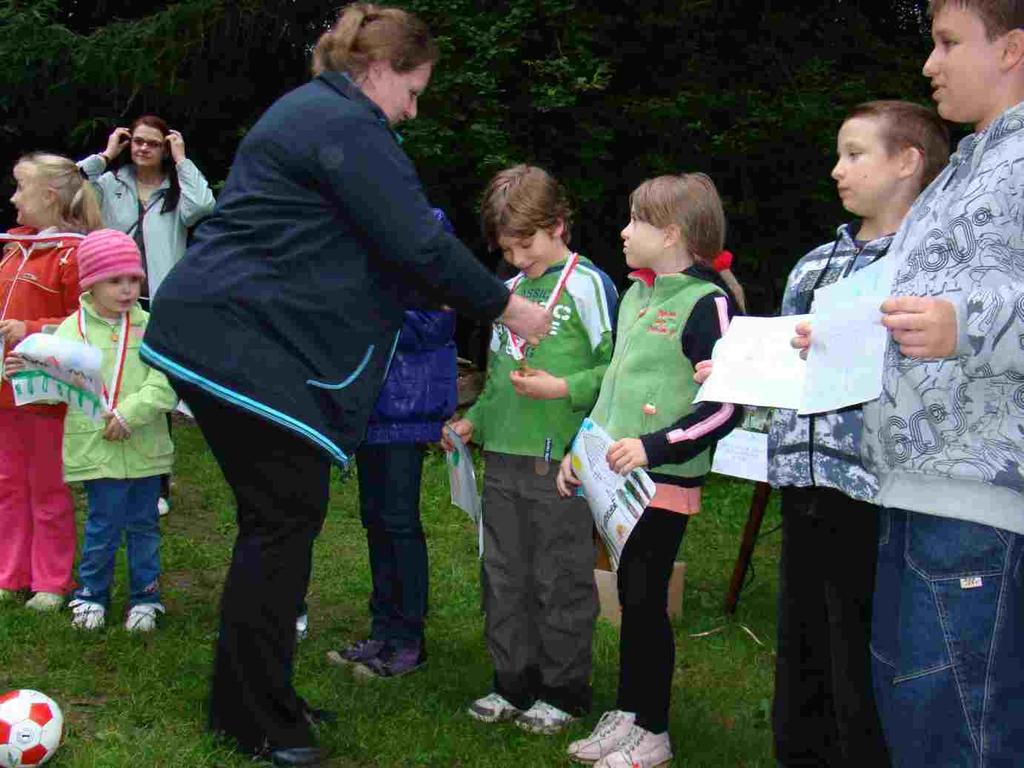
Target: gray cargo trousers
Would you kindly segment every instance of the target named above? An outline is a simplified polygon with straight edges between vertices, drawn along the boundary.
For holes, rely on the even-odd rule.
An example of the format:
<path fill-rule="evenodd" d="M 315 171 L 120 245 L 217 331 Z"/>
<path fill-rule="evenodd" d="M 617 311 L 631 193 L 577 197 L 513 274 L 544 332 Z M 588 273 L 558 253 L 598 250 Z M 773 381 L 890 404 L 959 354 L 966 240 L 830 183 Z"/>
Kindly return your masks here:
<path fill-rule="evenodd" d="M 483 499 L 483 552 L 481 578 L 486 641 L 494 666 L 494 690 L 520 709 L 527 709 L 538 699 L 573 714 L 588 712 L 591 701 L 592 636 L 599 605 L 594 581 L 595 551 L 592 535 L 593 520 L 584 498 L 559 498 L 555 485 L 558 462 L 543 463 L 534 458 L 485 451 L 486 466 Z"/>

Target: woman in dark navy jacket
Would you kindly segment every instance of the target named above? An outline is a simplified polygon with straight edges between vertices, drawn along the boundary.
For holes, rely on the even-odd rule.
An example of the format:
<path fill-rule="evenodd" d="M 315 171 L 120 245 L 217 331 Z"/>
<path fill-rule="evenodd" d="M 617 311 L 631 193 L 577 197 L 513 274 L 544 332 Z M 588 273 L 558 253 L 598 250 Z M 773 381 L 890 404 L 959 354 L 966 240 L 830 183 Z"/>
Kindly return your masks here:
<path fill-rule="evenodd" d="M 237 739 L 244 749 L 266 754 L 277 765 L 318 765 L 322 759 L 310 726 L 321 714 L 309 709 L 291 686 L 295 623 L 308 582 L 312 546 L 326 512 L 330 461 L 345 464 L 362 437 L 413 292 L 486 322 L 497 318 L 534 344 L 549 327 L 549 316 L 537 305 L 513 296 L 433 216 L 415 171 L 390 127 L 416 114 L 416 99 L 428 83 L 437 49 L 424 24 L 406 11 L 359 4 L 348 6 L 314 49 L 314 79 L 273 103 L 243 139 L 213 215 L 197 229 L 195 242 L 160 287 L 141 351 L 147 363 L 166 372 L 194 414 L 236 498 L 239 530 L 223 594 L 210 709 L 210 727 Z"/>

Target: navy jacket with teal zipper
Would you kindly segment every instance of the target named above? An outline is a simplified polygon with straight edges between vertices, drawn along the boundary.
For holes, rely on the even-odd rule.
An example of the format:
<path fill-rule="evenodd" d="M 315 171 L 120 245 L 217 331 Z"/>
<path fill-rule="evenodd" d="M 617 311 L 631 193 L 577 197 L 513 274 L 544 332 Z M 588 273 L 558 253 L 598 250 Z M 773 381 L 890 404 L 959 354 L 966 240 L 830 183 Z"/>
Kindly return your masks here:
<path fill-rule="evenodd" d="M 487 322 L 500 315 L 508 299 L 508 290 L 434 217 L 411 161 L 400 148 L 382 112 L 342 73 L 325 73 L 279 99 L 262 116 L 241 143 L 213 215 L 198 228 L 194 244 L 161 285 L 141 352 L 146 363 L 297 433 L 342 464 L 362 439 L 402 323 L 404 308 L 428 298 Z"/>

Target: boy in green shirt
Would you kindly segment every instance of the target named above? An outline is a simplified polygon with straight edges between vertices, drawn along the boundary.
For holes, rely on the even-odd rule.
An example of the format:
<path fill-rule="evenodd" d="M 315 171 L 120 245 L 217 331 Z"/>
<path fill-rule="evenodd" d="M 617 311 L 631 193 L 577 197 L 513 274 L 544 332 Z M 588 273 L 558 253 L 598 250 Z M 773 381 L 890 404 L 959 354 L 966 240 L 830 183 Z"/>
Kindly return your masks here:
<path fill-rule="evenodd" d="M 514 719 L 524 730 L 553 734 L 590 707 L 591 639 L 598 606 L 593 577 L 595 561 L 591 516 L 583 498 L 560 499 L 553 484 L 558 464 L 596 398 L 612 352 L 612 322 L 618 295 L 604 272 L 567 248 L 571 212 L 561 187 L 544 169 L 520 164 L 497 174 L 489 183 L 481 206 L 485 235 L 520 272 L 507 283 L 512 292 L 548 306 L 552 314 L 552 330 L 539 346 L 531 348 L 502 325 L 494 326 L 485 388 L 475 406 L 448 427 L 466 441 L 473 439 L 484 447 L 485 459 L 482 578 L 486 640 L 495 668 L 494 691 L 470 704 L 469 714 L 485 723 Z"/>

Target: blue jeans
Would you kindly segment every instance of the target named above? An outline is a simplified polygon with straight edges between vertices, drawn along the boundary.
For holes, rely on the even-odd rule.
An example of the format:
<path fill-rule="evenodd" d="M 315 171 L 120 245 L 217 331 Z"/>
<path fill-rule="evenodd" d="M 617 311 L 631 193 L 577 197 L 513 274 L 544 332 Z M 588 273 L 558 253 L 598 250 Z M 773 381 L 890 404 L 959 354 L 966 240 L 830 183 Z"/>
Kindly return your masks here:
<path fill-rule="evenodd" d="M 419 512 L 420 491 L 424 446 L 412 443 L 364 444 L 356 451 L 362 522 L 366 530 L 373 587 L 369 604 L 371 615 L 371 637 L 401 645 L 410 645 L 422 642 L 428 601 L 428 563 L 426 543 Z"/>
<path fill-rule="evenodd" d="M 79 568 L 80 585 L 74 597 L 108 606 L 116 554 L 123 536 L 126 540 L 130 587 L 129 606 L 148 603 L 159 603 L 160 545 L 159 517 L 157 507 L 161 484 L 159 475 L 129 480 L 99 479 L 84 482 L 89 504 Z"/>
<path fill-rule="evenodd" d="M 1022 764 L 1024 750 L 1024 536 L 970 522 L 895 509 L 881 510 L 879 548 L 872 632 L 873 673 L 877 705 L 894 767 L 929 767 L 1007 768 Z"/>

